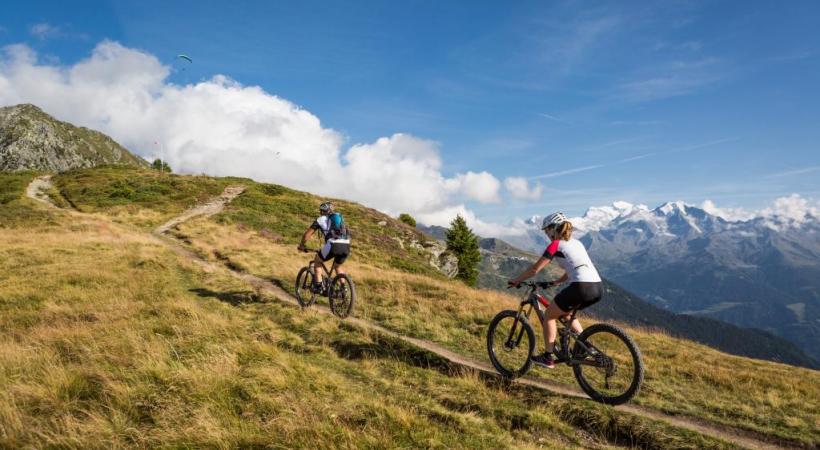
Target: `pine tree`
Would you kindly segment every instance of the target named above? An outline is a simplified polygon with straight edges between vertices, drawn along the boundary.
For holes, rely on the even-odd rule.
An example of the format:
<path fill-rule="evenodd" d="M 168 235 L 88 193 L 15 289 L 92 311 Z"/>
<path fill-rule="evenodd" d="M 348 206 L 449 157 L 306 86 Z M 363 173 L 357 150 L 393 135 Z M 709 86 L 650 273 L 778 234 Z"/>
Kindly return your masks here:
<path fill-rule="evenodd" d="M 467 225 L 465 220 L 459 215 L 451 222 L 451 224 L 446 236 L 447 249 L 453 253 L 458 259 L 458 273 L 456 277 L 462 280 L 469 286 L 475 286 L 478 274 L 478 265 L 481 260 L 481 255 L 479 249 L 478 238 Z"/>

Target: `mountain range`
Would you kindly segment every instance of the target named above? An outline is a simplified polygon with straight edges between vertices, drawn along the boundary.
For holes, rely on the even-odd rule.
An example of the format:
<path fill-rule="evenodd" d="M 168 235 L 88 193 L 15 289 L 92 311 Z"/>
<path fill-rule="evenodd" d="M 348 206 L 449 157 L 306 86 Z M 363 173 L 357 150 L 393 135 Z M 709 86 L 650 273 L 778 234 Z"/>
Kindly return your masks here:
<path fill-rule="evenodd" d="M 773 211 L 743 220 L 728 220 L 703 208 L 677 201 L 665 203 L 655 208 L 618 201 L 610 206 L 591 208 L 581 217 L 571 219 L 577 230 L 576 236 L 585 244 L 599 269 L 605 276 L 653 304 L 676 313 L 709 317 L 744 327 L 758 328 L 780 336 L 798 345 L 815 359 L 820 359 L 820 224 L 816 209 L 810 208 L 780 212 Z M 529 250 L 542 250 L 547 241 L 539 229 L 540 217 L 535 216 L 526 221 L 531 227 L 526 234 L 509 238 L 513 244 Z"/>
<path fill-rule="evenodd" d="M 605 300 L 590 308 L 589 313 L 602 320 L 616 321 L 633 325 L 663 330 L 672 335 L 699 342 L 728 353 L 815 368 L 820 367 L 820 363 L 809 356 L 795 344 L 783 338 L 759 329 L 737 326 L 727 322 L 706 317 L 672 312 L 644 300 L 612 280 L 604 278 L 606 292 Z M 527 269 L 539 256 L 533 253 L 522 250 L 498 238 L 480 238 L 479 243 L 482 259 L 479 270 L 478 287 L 507 291 L 507 281 Z M 437 239 L 445 239 L 446 227 L 417 225 L 420 230 Z M 551 280 L 560 276 L 559 269 L 549 265 L 547 270 L 535 277 L 540 280 Z"/>

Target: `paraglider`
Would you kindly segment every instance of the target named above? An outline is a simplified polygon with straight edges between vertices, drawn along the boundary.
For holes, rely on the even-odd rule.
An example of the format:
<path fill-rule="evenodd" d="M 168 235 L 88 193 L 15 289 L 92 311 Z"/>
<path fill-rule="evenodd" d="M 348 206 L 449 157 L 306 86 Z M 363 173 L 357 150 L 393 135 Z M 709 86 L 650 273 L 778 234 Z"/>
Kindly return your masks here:
<path fill-rule="evenodd" d="M 187 55 L 183 54 L 178 54 L 174 59 L 174 66 L 176 71 L 181 72 L 185 72 L 188 66 L 193 64 L 192 58 Z"/>

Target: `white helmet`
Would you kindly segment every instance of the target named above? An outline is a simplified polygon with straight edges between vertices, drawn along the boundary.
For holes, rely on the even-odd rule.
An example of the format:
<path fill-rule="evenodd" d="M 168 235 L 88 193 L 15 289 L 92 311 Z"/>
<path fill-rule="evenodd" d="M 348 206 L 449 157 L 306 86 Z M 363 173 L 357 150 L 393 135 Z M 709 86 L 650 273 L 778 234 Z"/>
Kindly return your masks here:
<path fill-rule="evenodd" d="M 560 224 L 568 221 L 568 218 L 561 212 L 556 212 L 549 215 L 544 218 L 542 222 L 542 230 L 543 230 L 550 226 L 556 226 Z"/>

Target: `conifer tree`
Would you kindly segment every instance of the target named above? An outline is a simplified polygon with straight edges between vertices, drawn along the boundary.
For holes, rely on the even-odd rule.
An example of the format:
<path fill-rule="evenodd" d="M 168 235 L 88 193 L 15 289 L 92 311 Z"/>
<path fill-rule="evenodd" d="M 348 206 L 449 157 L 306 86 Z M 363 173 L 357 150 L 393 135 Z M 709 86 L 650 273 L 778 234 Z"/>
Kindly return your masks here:
<path fill-rule="evenodd" d="M 481 255 L 479 249 L 478 238 L 467 225 L 465 219 L 458 215 L 451 223 L 446 235 L 447 249 L 453 253 L 458 259 L 458 273 L 456 277 L 462 280 L 469 286 L 475 286 L 478 274 L 478 265 L 481 260 Z"/>

